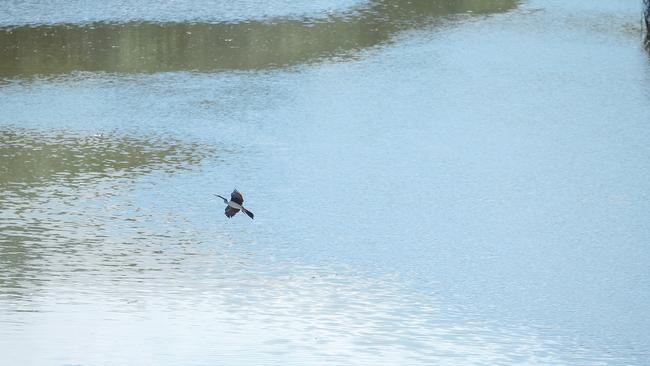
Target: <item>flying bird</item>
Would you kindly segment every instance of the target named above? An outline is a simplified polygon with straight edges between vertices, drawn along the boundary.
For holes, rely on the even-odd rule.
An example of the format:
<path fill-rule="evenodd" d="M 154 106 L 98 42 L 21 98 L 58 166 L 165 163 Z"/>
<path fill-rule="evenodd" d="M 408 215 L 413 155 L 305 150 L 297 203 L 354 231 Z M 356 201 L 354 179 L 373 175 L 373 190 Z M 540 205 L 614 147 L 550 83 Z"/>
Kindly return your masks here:
<path fill-rule="evenodd" d="M 223 200 L 226 205 L 225 211 L 225 215 L 229 218 L 233 217 L 237 212 L 242 211 L 252 219 L 254 218 L 254 214 L 243 207 L 243 198 L 240 192 L 239 193 L 236 189 L 231 193 L 231 197 L 230 201 L 223 197 L 219 195 L 215 195 Z"/>

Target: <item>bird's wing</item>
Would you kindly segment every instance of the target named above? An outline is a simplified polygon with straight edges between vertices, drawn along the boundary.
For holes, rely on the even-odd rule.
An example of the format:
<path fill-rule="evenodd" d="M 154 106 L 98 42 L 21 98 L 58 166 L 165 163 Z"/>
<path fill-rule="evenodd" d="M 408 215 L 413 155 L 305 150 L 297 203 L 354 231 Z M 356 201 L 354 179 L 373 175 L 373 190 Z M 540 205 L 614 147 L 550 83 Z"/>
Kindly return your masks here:
<path fill-rule="evenodd" d="M 232 201 L 239 204 L 240 205 L 242 205 L 244 201 L 242 196 L 240 192 L 239 193 L 236 189 L 232 192 L 231 197 L 231 201 Z"/>
<path fill-rule="evenodd" d="M 216 196 L 220 198 L 224 201 L 224 203 L 228 204 L 228 200 L 227 200 L 223 197 L 219 195 L 213 194 Z"/>
<path fill-rule="evenodd" d="M 230 206 L 227 206 L 225 209 L 225 215 L 229 218 L 233 217 L 238 211 L 239 213 L 239 209 L 236 209 Z"/>

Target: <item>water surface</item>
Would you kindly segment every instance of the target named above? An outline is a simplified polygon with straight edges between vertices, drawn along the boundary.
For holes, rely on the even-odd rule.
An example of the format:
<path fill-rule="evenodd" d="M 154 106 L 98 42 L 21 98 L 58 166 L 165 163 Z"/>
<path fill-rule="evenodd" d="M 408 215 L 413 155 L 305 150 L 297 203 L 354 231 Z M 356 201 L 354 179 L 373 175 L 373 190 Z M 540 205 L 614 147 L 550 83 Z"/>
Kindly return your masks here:
<path fill-rule="evenodd" d="M 441 11 L 418 11 L 410 18 L 375 6 L 412 6 L 405 2 L 343 4 L 331 12 L 306 6 L 293 13 L 215 19 L 212 12 L 196 22 L 159 15 L 159 19 L 72 19 L 64 12 L 44 22 L 19 21 L 4 28 L 3 39 L 36 52 L 23 63 L 7 63 L 0 88 L 0 324 L 0 346 L 10 364 L 414 364 L 466 365 L 471 364 L 646 364 L 650 359 L 649 274 L 650 130 L 650 62 L 642 44 L 638 6 L 615 1 L 584 4 L 533 0 L 499 8 L 495 2 L 460 2 L 455 11 L 440 1 Z M 59 52 L 50 66 L 39 53 L 50 48 L 44 30 L 74 49 L 87 31 L 96 50 L 113 42 L 92 28 L 151 41 L 182 36 L 184 26 L 205 35 L 246 34 L 251 24 L 251 39 L 297 40 L 298 50 L 258 57 L 258 47 L 223 53 L 231 64 L 215 63 L 200 71 L 200 49 L 142 50 L 136 41 L 131 49 L 139 56 L 172 55 L 157 62 L 104 61 L 96 52 Z M 235 187 L 242 191 L 255 220 L 239 215 L 228 221 L 212 193 L 227 194 Z M 381 37 L 369 32 L 376 23 Z M 222 52 L 216 45 L 204 52 Z"/>

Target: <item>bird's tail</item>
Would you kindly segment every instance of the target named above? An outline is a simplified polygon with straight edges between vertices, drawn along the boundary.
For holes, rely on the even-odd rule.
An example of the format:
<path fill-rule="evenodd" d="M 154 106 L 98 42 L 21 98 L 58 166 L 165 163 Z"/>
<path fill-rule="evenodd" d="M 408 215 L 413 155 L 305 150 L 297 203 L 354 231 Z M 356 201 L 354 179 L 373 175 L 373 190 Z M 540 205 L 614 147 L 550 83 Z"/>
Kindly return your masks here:
<path fill-rule="evenodd" d="M 242 211 L 252 219 L 254 219 L 254 214 L 246 209 L 242 207 Z"/>

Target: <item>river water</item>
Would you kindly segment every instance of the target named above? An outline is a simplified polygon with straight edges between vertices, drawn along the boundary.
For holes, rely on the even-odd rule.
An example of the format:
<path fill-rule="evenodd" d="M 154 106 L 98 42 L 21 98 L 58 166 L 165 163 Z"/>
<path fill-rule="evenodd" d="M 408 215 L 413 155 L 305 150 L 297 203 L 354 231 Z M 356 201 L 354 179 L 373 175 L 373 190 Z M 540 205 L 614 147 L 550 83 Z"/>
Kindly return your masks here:
<path fill-rule="evenodd" d="M 0 8 L 0 341 L 1 365 L 247 365 L 254 364 L 397 365 L 543 364 L 620 365 L 650 364 L 650 124 L 650 56 L 642 49 L 641 4 L 619 0 L 593 2 L 481 0 L 461 1 L 227 1 L 109 1 L 13 1 Z M 256 220 L 240 214 L 229 220 L 215 194 L 228 195 L 236 186 Z"/>

